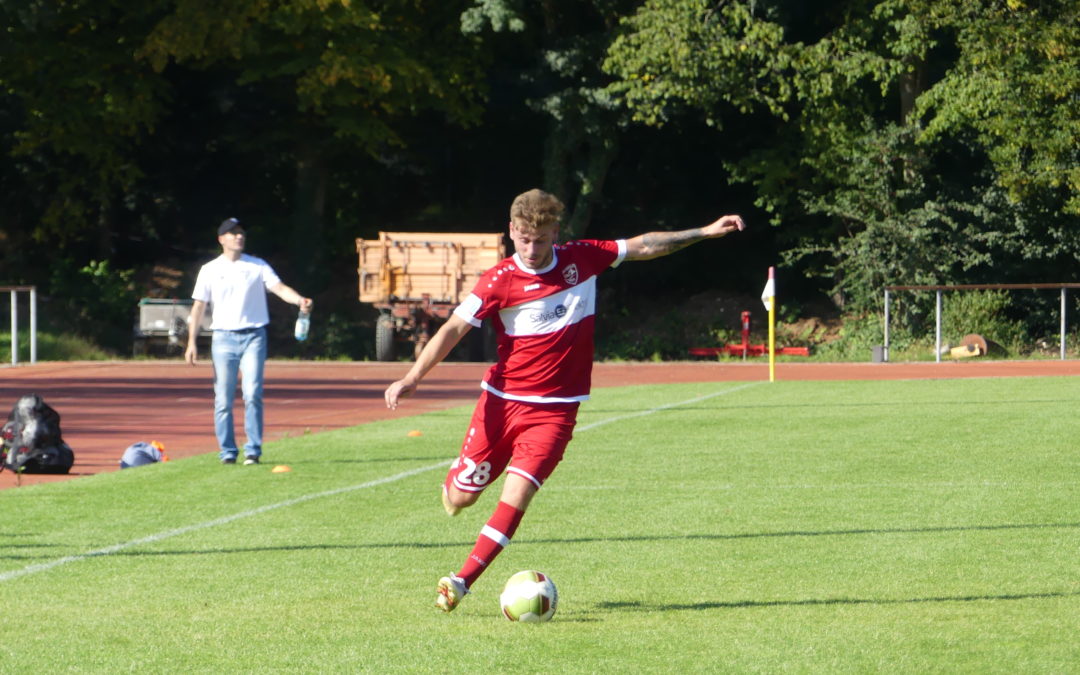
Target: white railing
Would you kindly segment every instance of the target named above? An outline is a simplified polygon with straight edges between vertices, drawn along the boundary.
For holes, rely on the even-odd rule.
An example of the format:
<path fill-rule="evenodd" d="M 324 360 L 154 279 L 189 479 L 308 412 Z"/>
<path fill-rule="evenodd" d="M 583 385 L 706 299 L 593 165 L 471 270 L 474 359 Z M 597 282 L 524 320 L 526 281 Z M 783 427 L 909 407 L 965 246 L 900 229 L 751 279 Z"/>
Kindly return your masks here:
<path fill-rule="evenodd" d="M 1060 323 L 1059 342 L 1060 360 L 1066 360 L 1067 304 L 1067 289 L 1080 289 L 1080 283 L 1032 283 L 1030 284 L 981 284 L 885 286 L 884 293 L 884 361 L 888 361 L 890 341 L 890 316 L 891 292 L 900 291 L 935 291 L 935 345 L 936 361 L 941 363 L 942 349 L 942 291 L 1020 290 L 1060 290 Z"/>
<path fill-rule="evenodd" d="M 29 328 L 30 340 L 30 364 L 36 363 L 37 357 L 37 295 L 35 286 L 0 286 L 0 292 L 6 291 L 10 293 L 11 363 L 16 366 L 18 362 L 18 293 L 25 292 L 29 294 L 29 316 L 30 324 Z"/>

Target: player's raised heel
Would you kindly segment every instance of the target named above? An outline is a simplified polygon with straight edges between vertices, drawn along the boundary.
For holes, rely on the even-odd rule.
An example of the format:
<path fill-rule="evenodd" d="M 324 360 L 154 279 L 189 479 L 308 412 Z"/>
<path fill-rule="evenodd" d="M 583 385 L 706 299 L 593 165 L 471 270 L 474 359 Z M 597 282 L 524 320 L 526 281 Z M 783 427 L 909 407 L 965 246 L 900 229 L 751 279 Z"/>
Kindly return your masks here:
<path fill-rule="evenodd" d="M 438 595 L 436 601 L 436 606 L 444 612 L 450 612 L 454 610 L 461 600 L 468 592 L 463 582 L 453 575 L 439 579 L 437 586 Z"/>
<path fill-rule="evenodd" d="M 457 507 L 450 503 L 446 488 L 444 484 L 441 494 L 442 504 L 448 515 L 452 517 L 457 515 L 462 509 L 461 507 Z"/>

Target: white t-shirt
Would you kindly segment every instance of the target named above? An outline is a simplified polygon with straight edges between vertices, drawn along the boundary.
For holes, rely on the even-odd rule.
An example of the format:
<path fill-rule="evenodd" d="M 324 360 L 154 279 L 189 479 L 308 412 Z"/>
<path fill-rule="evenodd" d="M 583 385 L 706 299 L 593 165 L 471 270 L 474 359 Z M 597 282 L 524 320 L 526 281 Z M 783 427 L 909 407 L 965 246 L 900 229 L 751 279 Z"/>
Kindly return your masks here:
<path fill-rule="evenodd" d="M 269 316 L 266 292 L 281 281 L 270 265 L 260 258 L 244 254 L 235 262 L 230 260 L 224 254 L 202 266 L 197 277 L 192 295 L 193 299 L 205 302 L 212 306 L 211 330 L 237 330 L 260 327 L 269 323 Z"/>

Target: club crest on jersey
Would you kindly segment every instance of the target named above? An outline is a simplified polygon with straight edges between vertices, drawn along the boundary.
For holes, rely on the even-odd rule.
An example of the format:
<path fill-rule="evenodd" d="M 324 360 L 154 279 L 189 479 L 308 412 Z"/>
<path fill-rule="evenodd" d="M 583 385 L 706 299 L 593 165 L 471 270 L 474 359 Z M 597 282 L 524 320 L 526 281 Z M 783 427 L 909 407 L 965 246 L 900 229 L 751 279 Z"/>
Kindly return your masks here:
<path fill-rule="evenodd" d="M 578 267 L 573 263 L 572 263 L 563 269 L 563 276 L 565 281 L 570 285 L 577 285 L 579 278 Z"/>

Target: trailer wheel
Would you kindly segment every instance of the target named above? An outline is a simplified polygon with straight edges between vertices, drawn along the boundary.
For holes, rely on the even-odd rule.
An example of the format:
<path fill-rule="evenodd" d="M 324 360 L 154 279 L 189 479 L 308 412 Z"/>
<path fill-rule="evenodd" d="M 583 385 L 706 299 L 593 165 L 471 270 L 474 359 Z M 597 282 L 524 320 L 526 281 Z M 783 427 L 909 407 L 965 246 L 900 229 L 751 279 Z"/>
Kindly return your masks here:
<path fill-rule="evenodd" d="M 393 318 L 388 314 L 380 314 L 375 327 L 375 347 L 376 359 L 379 361 L 391 361 L 395 360 L 395 328 Z"/>

